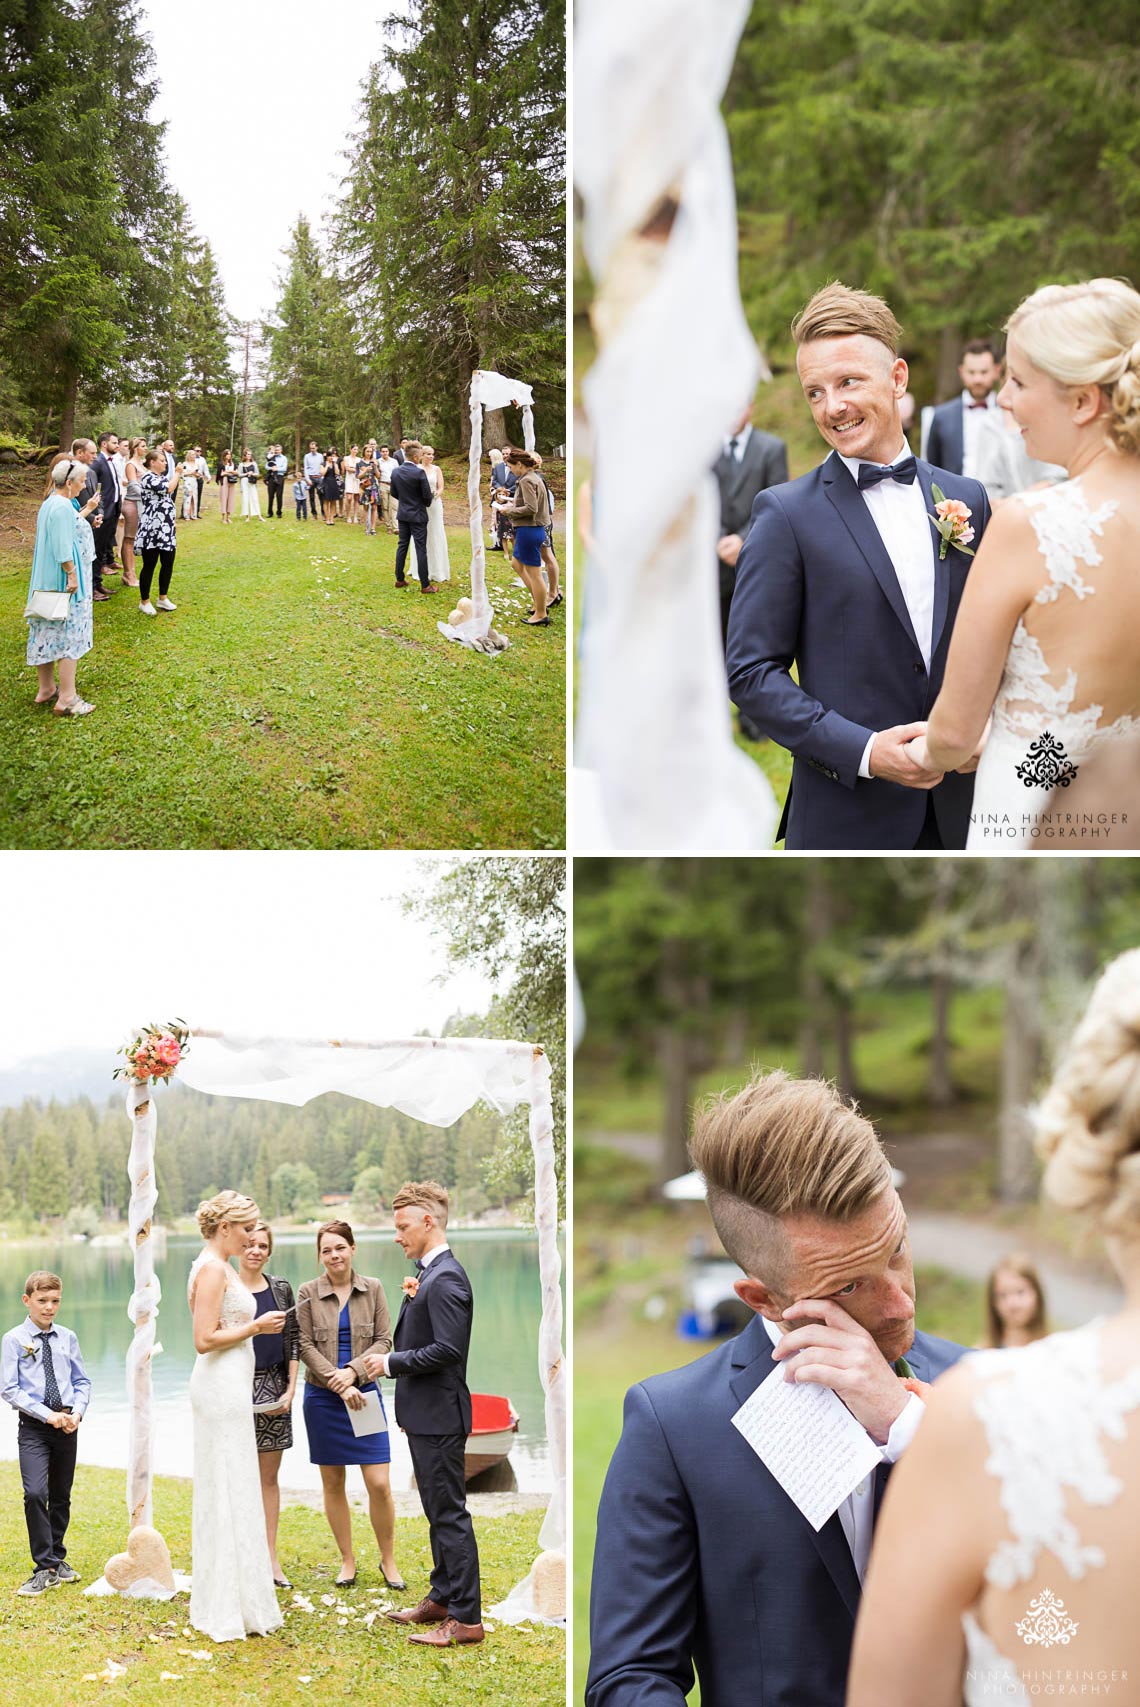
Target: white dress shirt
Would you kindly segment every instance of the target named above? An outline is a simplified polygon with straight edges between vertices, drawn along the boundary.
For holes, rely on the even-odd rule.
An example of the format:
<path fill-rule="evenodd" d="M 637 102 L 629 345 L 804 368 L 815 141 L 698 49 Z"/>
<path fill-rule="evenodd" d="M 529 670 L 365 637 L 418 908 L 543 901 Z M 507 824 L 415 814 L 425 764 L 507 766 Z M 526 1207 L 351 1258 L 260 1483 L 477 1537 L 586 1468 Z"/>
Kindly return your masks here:
<path fill-rule="evenodd" d="M 908 485 L 889 478 L 859 491 L 891 561 L 927 671 L 931 663 L 935 578 L 932 537 L 924 496 L 917 478 Z M 867 459 L 854 459 L 836 453 L 857 484 L 860 468 Z M 865 747 L 858 775 L 870 779 L 869 761 L 875 734 Z M 913 454 L 904 442 L 890 466 L 904 461 Z"/>
<path fill-rule="evenodd" d="M 997 409 L 997 395 L 993 391 L 987 396 L 985 410 L 972 407 L 974 400 L 968 391 L 963 390 L 961 397 L 963 412 L 963 458 L 962 475 L 972 478 L 979 478 L 978 464 L 980 441 L 987 428 L 989 413 Z"/>
<path fill-rule="evenodd" d="M 742 460 L 753 430 L 752 423 L 748 421 L 738 434 L 725 437 L 723 441 L 723 455 L 726 459 L 730 457 L 739 464 Z M 735 437 L 735 450 L 730 449 L 733 437 Z"/>
<path fill-rule="evenodd" d="M 874 1474 L 865 1478 L 837 1510 L 861 1585 L 864 1580 L 872 1546 L 874 1515 Z M 872 1441 L 885 1464 L 894 1464 L 910 1444 L 925 1413 L 924 1403 L 916 1394 L 910 1394 L 906 1404 L 892 1425 L 885 1445 Z M 763 1317 L 765 1327 L 774 1345 L 783 1337 L 778 1325 Z"/>

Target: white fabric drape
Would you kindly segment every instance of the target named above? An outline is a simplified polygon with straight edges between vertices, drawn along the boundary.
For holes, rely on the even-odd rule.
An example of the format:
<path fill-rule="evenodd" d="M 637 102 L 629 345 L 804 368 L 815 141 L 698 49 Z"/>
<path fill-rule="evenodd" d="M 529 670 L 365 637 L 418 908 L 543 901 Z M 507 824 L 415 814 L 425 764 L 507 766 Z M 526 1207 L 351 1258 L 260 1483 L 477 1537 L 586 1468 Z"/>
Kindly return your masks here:
<path fill-rule="evenodd" d="M 156 1322 L 162 1289 L 154 1271 L 152 1218 L 157 1199 L 155 1176 L 156 1111 L 152 1086 L 130 1081 L 125 1104 L 133 1126 L 128 1168 L 131 1189 L 128 1211 L 128 1225 L 134 1256 L 134 1289 L 128 1304 L 128 1315 L 135 1328 L 125 1364 L 129 1399 L 127 1501 L 130 1527 L 152 1524 L 152 1455 L 151 1358 L 162 1349 L 156 1342 Z"/>
<path fill-rule="evenodd" d="M 522 410 L 525 448 L 534 449 L 533 394 L 531 386 L 490 370 L 476 370 L 472 376 L 469 398 L 470 436 L 468 482 L 469 520 L 472 555 L 471 570 L 472 614 L 466 621 L 454 626 L 446 622 L 437 623 L 438 630 L 448 638 L 469 646 L 485 640 L 491 629 L 492 612 L 486 589 L 486 559 L 483 535 L 482 478 L 482 431 L 484 410 L 520 406 Z"/>
<path fill-rule="evenodd" d="M 680 0 L 636 0 L 617 8 L 604 0 L 580 0 L 576 64 L 575 168 L 584 207 L 583 243 L 597 284 L 598 357 L 583 386 L 595 443 L 594 537 L 581 648 L 582 695 L 576 746 L 584 777 L 576 847 L 605 845 L 628 850 L 770 847 L 778 817 L 772 791 L 756 765 L 734 745 L 720 638 L 715 546 L 720 518 L 712 469 L 727 431 L 751 398 L 762 366 L 739 299 L 734 184 L 720 105 L 749 0 L 723 0 L 699 16 Z M 634 456 L 637 478 L 607 478 Z"/>
<path fill-rule="evenodd" d="M 566 1512 L 566 1390 L 562 1332 L 561 1261 L 557 1246 L 558 1218 L 549 1061 L 541 1049 L 530 1043 L 467 1038 L 418 1038 L 383 1042 L 259 1039 L 234 1037 L 194 1027 L 195 1051 L 177 1070 L 182 1081 L 202 1092 L 283 1102 L 297 1107 L 331 1090 L 400 1111 L 429 1124 L 448 1126 L 481 1099 L 504 1113 L 519 1104 L 529 1104 L 529 1132 L 535 1163 L 535 1217 L 538 1234 L 541 1305 L 539 1357 L 553 1492 L 539 1538 L 544 1549 L 564 1548 Z M 509 1595 L 508 1621 L 541 1616 L 529 1595 L 530 1576 Z"/>

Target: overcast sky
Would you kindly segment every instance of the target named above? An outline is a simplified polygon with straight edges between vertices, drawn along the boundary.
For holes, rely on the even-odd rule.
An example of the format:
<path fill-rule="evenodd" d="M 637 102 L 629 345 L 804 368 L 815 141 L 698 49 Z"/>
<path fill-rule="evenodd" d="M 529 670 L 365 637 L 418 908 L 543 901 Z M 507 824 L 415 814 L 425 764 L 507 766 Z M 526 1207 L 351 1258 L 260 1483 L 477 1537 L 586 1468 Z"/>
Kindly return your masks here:
<path fill-rule="evenodd" d="M 299 212 L 318 228 L 348 166 L 340 154 L 357 123 L 355 109 L 364 79 L 383 46 L 381 20 L 407 14 L 403 0 L 351 0 L 346 4 L 313 4 L 306 0 L 264 0 L 242 5 L 229 0 L 199 0 L 187 7 L 170 0 L 142 0 L 141 14 L 155 52 L 160 91 L 150 117 L 167 122 L 165 149 L 170 181 L 187 202 L 195 228 L 213 247 L 231 311 L 241 320 L 266 317 L 275 305 L 282 252 Z"/>
<path fill-rule="evenodd" d="M 5 973 L 0 1001 L 0 1068 L 67 1047 L 116 1050 L 138 1024 L 174 1018 L 238 1034 L 373 1039 L 439 1031 L 451 1013 L 485 1011 L 493 991 L 482 977 L 466 971 L 440 985 L 432 981 L 446 970 L 445 946 L 423 921 L 403 915 L 402 894 L 431 884 L 433 864 L 426 856 L 394 853 L 56 853 L 5 853 L 5 902 L 0 922 L 0 963 Z"/>

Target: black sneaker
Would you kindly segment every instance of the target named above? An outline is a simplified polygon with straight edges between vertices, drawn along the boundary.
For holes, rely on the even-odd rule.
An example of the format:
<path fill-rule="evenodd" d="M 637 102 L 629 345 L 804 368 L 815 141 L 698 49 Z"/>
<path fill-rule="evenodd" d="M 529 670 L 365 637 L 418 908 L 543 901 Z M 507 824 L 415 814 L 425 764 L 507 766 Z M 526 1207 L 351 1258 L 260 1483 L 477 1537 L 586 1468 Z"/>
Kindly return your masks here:
<path fill-rule="evenodd" d="M 80 1575 L 65 1560 L 55 1567 L 55 1575 L 59 1583 L 69 1583 L 81 1580 Z"/>
<path fill-rule="evenodd" d="M 16 1591 L 19 1596 L 30 1596 L 39 1595 L 47 1589 L 58 1585 L 59 1579 L 55 1570 L 51 1568 L 43 1568 L 35 1571 Z"/>

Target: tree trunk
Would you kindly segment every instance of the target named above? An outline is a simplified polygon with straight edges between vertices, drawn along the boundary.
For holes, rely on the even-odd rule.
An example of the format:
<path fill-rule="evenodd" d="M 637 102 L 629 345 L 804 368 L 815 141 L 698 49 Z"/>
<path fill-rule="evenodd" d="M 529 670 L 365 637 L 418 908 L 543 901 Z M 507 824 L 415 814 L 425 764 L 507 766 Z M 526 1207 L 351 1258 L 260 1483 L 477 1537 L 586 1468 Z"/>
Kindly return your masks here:
<path fill-rule="evenodd" d="M 1035 1092 L 1043 1051 L 1042 1023 L 1043 991 L 1041 939 L 1035 915 L 1036 883 L 1030 876 L 1031 896 L 1028 908 L 1023 894 L 1019 905 L 1010 897 L 1010 914 L 1028 927 L 1009 951 L 1006 970 L 1006 996 L 1001 1067 L 1001 1106 L 999 1136 L 999 1190 L 1002 1203 L 1017 1204 L 1031 1201 L 1036 1193 L 1033 1132 L 1028 1110 Z M 1006 880 L 1011 886 L 1019 880 L 1012 872 Z"/>
<path fill-rule="evenodd" d="M 467 348 L 457 351 L 457 380 L 460 426 L 460 452 L 465 456 L 469 453 L 471 440 L 470 407 L 470 391 L 472 375 L 478 365 L 474 352 Z M 487 444 L 487 438 L 484 432 L 484 448 Z"/>
<path fill-rule="evenodd" d="M 692 1089 L 692 1075 L 688 1037 L 672 1025 L 662 1029 L 659 1037 L 658 1060 L 663 1090 L 663 1125 L 658 1174 L 661 1183 L 689 1171 L 691 1165 L 687 1147 Z"/>
<path fill-rule="evenodd" d="M 826 998 L 824 983 L 817 960 L 818 951 L 826 940 L 828 913 L 826 884 L 818 859 L 809 859 L 807 863 L 807 879 L 804 886 L 803 943 L 800 984 L 800 993 L 803 1016 L 800 1031 L 801 1075 L 808 1078 L 821 1078 L 824 1074 L 820 1021 Z"/>
<path fill-rule="evenodd" d="M 853 1099 L 857 1096 L 856 1076 L 853 1055 L 853 1045 L 854 1031 L 851 1006 L 846 1000 L 838 999 L 834 1006 L 834 1024 L 836 1048 L 836 1083 L 844 1098 Z"/>
<path fill-rule="evenodd" d="M 173 441 L 175 436 L 174 431 L 175 399 L 172 395 L 168 396 L 167 417 L 167 428 L 166 437 Z"/>
<path fill-rule="evenodd" d="M 951 979 L 946 972 L 939 970 L 934 973 L 931 984 L 932 1022 L 928 1090 L 928 1100 L 933 1108 L 949 1108 L 956 1101 L 952 1076 L 949 1025 L 953 988 Z"/>
<path fill-rule="evenodd" d="M 961 390 L 958 372 L 960 362 L 961 334 L 957 324 L 944 326 L 940 335 L 936 395 L 937 400 L 949 399 Z"/>
<path fill-rule="evenodd" d="M 60 452 L 69 455 L 75 434 L 75 424 L 79 378 L 78 370 L 70 367 L 67 371 L 65 378 L 60 431 Z"/>
<path fill-rule="evenodd" d="M 508 445 L 509 439 L 505 421 L 505 415 L 503 409 L 487 410 L 484 417 L 484 450 L 490 447 L 502 449 Z"/>

